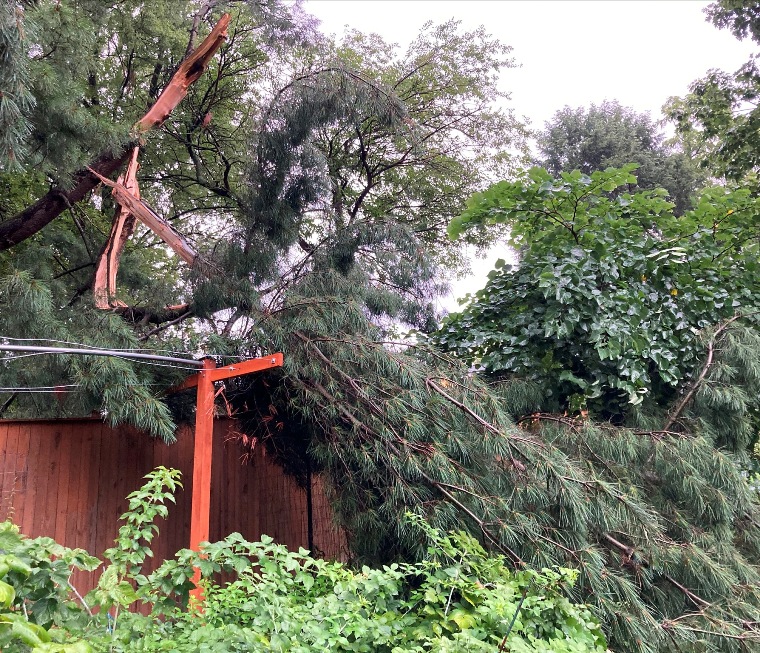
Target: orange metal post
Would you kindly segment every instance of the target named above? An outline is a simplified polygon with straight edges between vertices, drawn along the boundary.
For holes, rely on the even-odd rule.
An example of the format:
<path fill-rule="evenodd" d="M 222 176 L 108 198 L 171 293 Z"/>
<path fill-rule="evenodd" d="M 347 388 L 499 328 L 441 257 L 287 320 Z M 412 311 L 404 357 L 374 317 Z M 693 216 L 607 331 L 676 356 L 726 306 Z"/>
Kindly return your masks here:
<path fill-rule="evenodd" d="M 214 382 L 220 380 L 276 367 L 283 366 L 283 356 L 280 352 L 271 355 L 217 368 L 213 359 L 204 359 L 203 370 L 168 392 L 177 392 L 197 385 L 195 434 L 190 539 L 189 547 L 198 552 L 201 542 L 208 541 L 210 536 L 210 509 L 214 412 Z M 200 609 L 203 599 L 202 590 L 199 586 L 200 570 L 196 568 L 193 579 L 196 588 L 191 593 Z"/>
<path fill-rule="evenodd" d="M 216 366 L 214 360 L 206 358 L 204 362 L 204 368 L 198 375 L 195 430 L 190 539 L 190 548 L 197 551 L 201 542 L 209 540 L 209 535 L 212 459 L 214 403 L 214 388 L 210 373 Z M 196 568 L 193 581 L 197 587 L 191 593 L 198 601 L 202 601 L 202 592 L 198 585 L 200 578 L 200 571 Z"/>

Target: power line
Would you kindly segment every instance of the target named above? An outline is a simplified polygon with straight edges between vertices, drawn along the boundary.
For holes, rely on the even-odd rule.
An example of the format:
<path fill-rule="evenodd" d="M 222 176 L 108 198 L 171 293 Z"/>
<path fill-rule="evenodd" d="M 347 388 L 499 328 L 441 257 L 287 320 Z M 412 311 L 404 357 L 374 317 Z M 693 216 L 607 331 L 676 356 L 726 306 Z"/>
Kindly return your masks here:
<path fill-rule="evenodd" d="M 0 351 L 21 352 L 47 354 L 91 355 L 130 359 L 140 360 L 159 361 L 184 364 L 198 368 L 203 367 L 203 361 L 135 352 L 119 350 L 99 349 L 88 349 L 64 347 L 49 347 L 26 345 L 16 345 L 0 344 Z"/>
<path fill-rule="evenodd" d="M 15 394 L 19 393 L 32 394 L 50 394 L 71 393 L 75 391 L 67 387 L 62 387 L 50 389 L 46 387 L 26 387 L 6 388 L 0 387 L 0 394 Z"/>
<path fill-rule="evenodd" d="M 92 345 L 71 341 L 43 338 L 16 338 L 5 336 L 1 336 L 0 340 L 18 342 L 41 342 L 70 345 L 82 348 L 93 348 L 98 349 L 99 347 Z M 128 352 L 163 352 L 167 353 L 188 355 L 187 352 L 167 349 L 133 348 L 110 348 L 110 350 Z M 216 353 L 209 353 L 205 355 L 212 357 L 243 360 L 245 357 L 237 355 L 222 354 Z"/>

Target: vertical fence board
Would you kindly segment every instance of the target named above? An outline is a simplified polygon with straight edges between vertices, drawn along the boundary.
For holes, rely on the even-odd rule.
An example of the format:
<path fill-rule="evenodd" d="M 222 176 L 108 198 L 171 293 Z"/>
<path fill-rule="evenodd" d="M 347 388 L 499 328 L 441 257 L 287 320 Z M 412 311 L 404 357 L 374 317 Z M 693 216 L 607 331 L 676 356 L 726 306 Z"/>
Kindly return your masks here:
<path fill-rule="evenodd" d="M 55 518 L 52 537 L 59 542 L 66 542 L 66 525 L 70 514 L 69 497 L 70 476 L 76 476 L 76 459 L 72 462 L 72 453 L 77 443 L 76 432 L 70 424 L 64 424 L 60 431 L 59 445 L 54 449 L 55 462 L 58 469 L 57 500 Z M 71 511 L 76 510 L 72 504 Z"/>
<path fill-rule="evenodd" d="M 32 517 L 32 525 L 42 534 L 53 537 L 54 533 L 55 522 L 58 506 L 57 486 L 60 469 L 58 458 L 58 445 L 62 438 L 60 425 L 56 425 L 54 429 L 50 430 L 41 439 L 39 445 L 39 464 L 38 471 L 45 483 L 35 483 L 35 488 Z"/>
<path fill-rule="evenodd" d="M 86 458 L 88 466 L 88 483 L 84 501 L 86 501 L 86 511 L 84 521 L 85 526 L 84 537 L 81 541 L 85 543 L 84 548 L 94 555 L 101 555 L 103 551 L 97 550 L 97 534 L 99 515 L 98 511 L 99 505 L 100 482 L 101 458 L 104 442 L 102 431 L 107 428 L 99 422 L 91 426 L 92 442 L 90 451 Z"/>
<path fill-rule="evenodd" d="M 19 427 L 16 424 L 9 429 L 6 441 L 2 443 L 0 453 L 4 462 L 4 466 L 0 475 L 0 508 L 3 518 L 7 518 L 13 516 L 13 506 L 16 469 L 17 455 L 16 455 Z"/>
<path fill-rule="evenodd" d="M 24 423 L 17 423 L 18 434 L 17 443 L 16 470 L 16 482 L 14 488 L 14 498 L 12 506 L 13 521 L 19 525 L 23 523 L 25 510 L 27 502 L 28 486 L 28 470 L 27 466 L 28 456 L 31 438 L 31 425 Z"/>
<path fill-rule="evenodd" d="M 97 439 L 93 428 L 80 428 L 78 432 L 80 446 L 78 459 L 78 473 L 76 477 L 76 491 L 75 518 L 73 522 L 73 530 L 66 532 L 71 541 L 83 542 L 87 540 L 88 531 L 91 478 L 97 467 L 92 464 Z"/>
<path fill-rule="evenodd" d="M 90 551 L 97 555 L 101 555 L 104 549 L 112 545 L 110 541 L 104 548 L 104 543 L 115 538 L 108 538 L 109 531 L 118 530 L 113 528 L 120 513 L 120 496 L 116 485 L 118 478 L 118 433 L 101 424 L 101 443 L 99 475 L 97 486 L 97 493 L 94 498 L 96 502 L 95 521 L 94 527 L 95 533 L 94 548 Z"/>

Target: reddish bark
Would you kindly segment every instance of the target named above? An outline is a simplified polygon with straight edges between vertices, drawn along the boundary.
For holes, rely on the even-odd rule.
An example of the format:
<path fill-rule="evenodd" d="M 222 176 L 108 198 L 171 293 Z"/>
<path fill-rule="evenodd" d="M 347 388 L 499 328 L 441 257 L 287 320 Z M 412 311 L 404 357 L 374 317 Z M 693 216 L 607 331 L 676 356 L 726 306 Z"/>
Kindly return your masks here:
<path fill-rule="evenodd" d="M 118 152 L 105 151 L 86 168 L 75 173 L 71 190 L 53 189 L 33 204 L 9 220 L 0 225 L 0 251 L 6 250 L 37 233 L 70 206 L 84 199 L 100 181 L 95 173 L 104 177 L 110 177 L 123 166 L 128 159 L 135 144 L 131 143 Z M 206 69 L 210 60 L 226 38 L 230 16 L 226 13 L 199 47 L 183 62 L 155 103 L 135 125 L 137 132 L 143 133 L 161 125 L 176 106 L 185 97 L 188 88 Z"/>

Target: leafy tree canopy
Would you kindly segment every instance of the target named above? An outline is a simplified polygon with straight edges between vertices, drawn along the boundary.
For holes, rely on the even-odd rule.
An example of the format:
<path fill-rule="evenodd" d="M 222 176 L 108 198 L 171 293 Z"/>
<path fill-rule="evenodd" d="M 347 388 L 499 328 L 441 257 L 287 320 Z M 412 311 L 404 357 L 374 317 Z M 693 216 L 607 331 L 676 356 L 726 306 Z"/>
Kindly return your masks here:
<path fill-rule="evenodd" d="M 664 188 L 675 205 L 675 212 L 680 215 L 691 206 L 692 197 L 702 180 L 695 167 L 685 155 L 665 144 L 663 137 L 648 114 L 638 113 L 615 102 L 606 101 L 600 105 L 575 109 L 567 107 L 557 112 L 551 121 L 546 122 L 544 131 L 538 134 L 537 143 L 540 155 L 537 164 L 556 176 L 563 172 L 578 170 L 584 174 L 632 163 L 638 164 L 635 182 L 627 190 Z"/>
<path fill-rule="evenodd" d="M 586 598 L 616 650 L 654 652 L 698 642 L 707 651 L 757 641 L 759 519 L 753 497 L 734 460 L 744 452 L 745 430 L 732 438 L 719 429 L 720 419 L 745 420 L 753 405 L 724 390 L 726 379 L 753 378 L 752 331 L 720 332 L 736 344 L 736 363 L 721 349 L 722 367 L 710 366 L 713 393 L 695 396 L 687 411 L 704 399 L 702 413 L 679 412 L 677 429 L 629 431 L 596 424 L 538 419 L 530 430 L 516 428 L 545 403 L 544 389 L 524 380 L 493 386 L 435 348 L 388 342 L 394 324 L 404 323 L 428 330 L 447 266 L 458 261 L 459 244 L 448 242 L 441 226 L 463 210 L 466 194 L 510 173 L 513 161 L 503 156 L 524 134 L 508 113 L 493 110 L 497 72 L 510 64 L 508 51 L 479 30 L 464 33 L 454 24 L 428 26 L 405 54 L 374 38 L 351 33 L 338 44 L 317 39 L 294 10 L 273 2 L 102 3 L 42 1 L 27 4 L 22 22 L 4 23 L 12 40 L 21 38 L 20 25 L 45 26 L 8 64 L 30 79 L 55 62 L 65 83 L 34 86 L 35 105 L 19 103 L 19 138 L 25 144 L 58 139 L 50 109 L 70 107 L 85 127 L 65 131 L 72 148 L 29 149 L 26 170 L 4 169 L 1 182 L 9 189 L 0 230 L 0 332 L 4 337 L 49 338 L 115 347 L 203 351 L 238 359 L 280 349 L 287 353 L 282 371 L 232 382 L 225 390 L 252 435 L 302 472 L 322 474 L 356 559 L 375 562 L 423 558 L 430 539 L 401 518 L 410 509 L 441 530 L 466 529 L 521 569 L 573 565 L 580 572 L 571 596 Z M 196 245 L 201 261 L 191 270 L 177 263 L 149 231 L 139 231 L 128 246 L 112 311 L 91 308 L 91 271 L 113 215 L 112 199 L 104 192 L 70 208 L 64 204 L 84 162 L 96 156 L 118 162 L 133 123 L 187 52 L 226 8 L 234 13 L 227 44 L 164 127 L 146 137 L 138 177 L 144 197 Z M 2 386 L 73 384 L 61 401 L 17 396 L 7 410 L 36 415 L 101 409 L 115 422 L 127 421 L 171 439 L 174 425 L 158 392 L 185 371 L 58 356 L 1 360 Z M 41 196 L 63 211 L 31 225 L 26 207 Z M 670 205 L 656 193 L 628 200 L 654 214 L 667 217 Z M 580 207 L 608 202 L 617 185 L 608 179 L 599 196 L 578 201 Z M 692 439 L 682 435 L 698 417 L 705 423 Z M 481 172 L 478 163 L 491 153 L 495 168 Z M 570 176 L 568 194 L 586 178 Z M 714 448 L 720 434 L 727 450 Z"/>
<path fill-rule="evenodd" d="M 751 173 L 753 180 L 760 167 L 760 143 L 757 136 L 760 125 L 760 108 L 757 101 L 760 96 L 760 73 L 757 56 L 753 57 L 733 74 L 713 69 L 702 78 L 692 83 L 688 94 L 682 98 L 671 98 L 664 109 L 666 116 L 673 122 L 680 137 L 707 170 L 716 176 L 737 180 Z M 760 43 L 760 3 L 755 1 L 721 0 L 708 6 L 706 10 L 707 16 L 717 27 L 730 30 L 738 39 L 749 37 Z"/>
<path fill-rule="evenodd" d="M 632 166 L 585 175 L 577 171 L 555 178 L 542 169 L 534 169 L 516 182 L 501 182 L 471 199 L 468 209 L 449 226 L 453 237 L 474 223 L 508 224 L 520 260 L 514 268 L 503 264 L 489 275 L 490 280 L 467 309 L 446 319 L 436 341 L 490 373 L 516 375 L 540 382 L 547 392 L 547 406 L 555 410 L 593 408 L 596 415 L 622 420 L 631 405 L 666 406 L 704 363 L 705 340 L 714 327 L 741 314 L 754 322 L 760 278 L 756 239 L 758 200 L 746 189 L 711 188 L 702 193 L 694 208 L 677 219 L 662 190 L 610 196 L 611 192 L 636 183 Z"/>
<path fill-rule="evenodd" d="M 288 293 L 314 287 L 313 280 L 337 273 L 342 293 L 362 303 L 369 317 L 431 329 L 434 325 L 434 299 L 446 289 L 446 270 L 463 264 L 459 249 L 445 238 L 444 226 L 464 205 L 464 199 L 491 174 L 503 175 L 512 163 L 505 150 L 521 143 L 522 128 L 508 113 L 493 108 L 498 70 L 512 66 L 508 48 L 494 42 L 483 29 L 465 33 L 454 23 L 427 26 L 404 54 L 379 39 L 351 32 L 338 44 L 317 37 L 299 9 L 272 2 L 81 2 L 30 2 L 4 23 L 4 37 L 21 46 L 10 49 L 2 67 L 10 80 L 25 79 L 30 101 L 17 103 L 14 166 L 7 157 L 0 183 L 6 191 L 0 210 L 0 334 L 7 337 L 50 339 L 116 347 L 238 353 L 236 343 L 258 341 L 257 316 L 280 309 Z M 126 246 L 112 314 L 92 308 L 92 268 L 106 240 L 115 205 L 105 191 L 67 209 L 42 230 L 10 247 L 17 225 L 29 223 L 25 209 L 39 197 L 64 197 L 83 165 L 99 154 L 123 150 L 135 121 L 156 98 L 186 53 L 206 34 L 224 10 L 234 14 L 226 44 L 166 123 L 148 136 L 141 150 L 138 179 L 143 197 L 199 249 L 202 264 L 191 270 L 171 255 L 152 232 L 140 228 Z M 55 358 L 46 361 L 19 359 L 2 367 L 2 387 L 77 385 L 54 403 L 42 395 L 12 394 L 14 414 L 67 414 L 103 410 L 113 422 L 128 421 L 170 440 L 174 423 L 154 390 L 169 383 L 172 371 L 123 363 Z"/>

